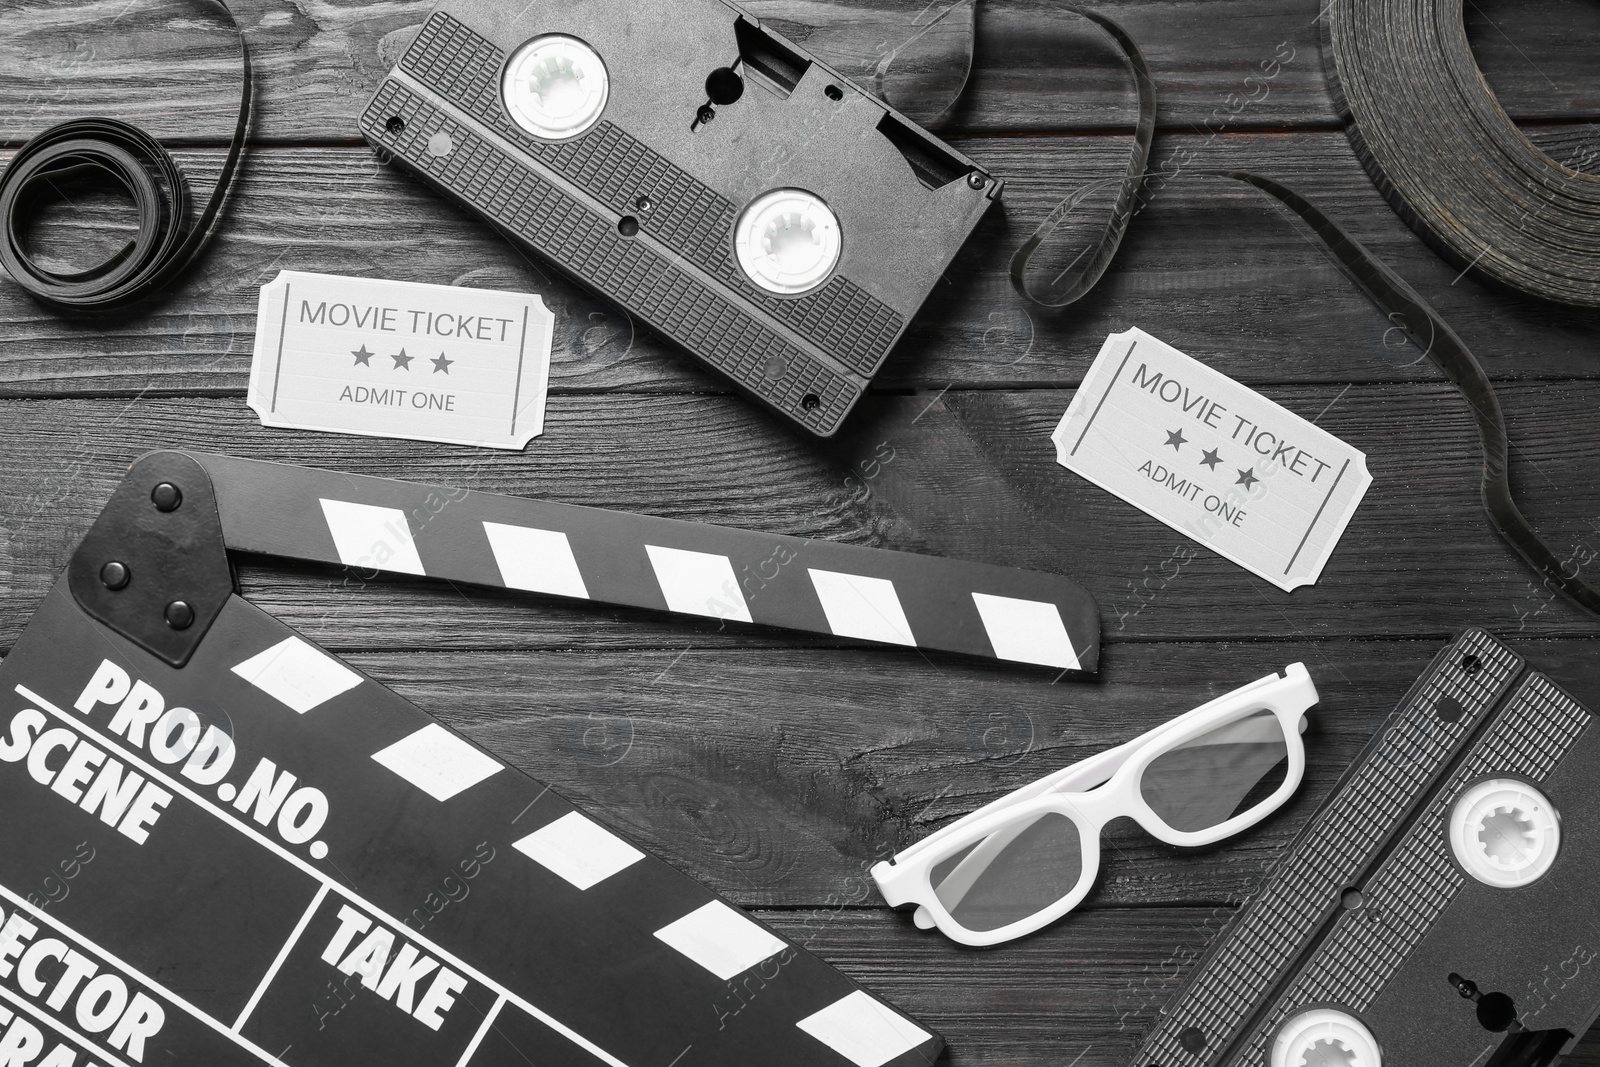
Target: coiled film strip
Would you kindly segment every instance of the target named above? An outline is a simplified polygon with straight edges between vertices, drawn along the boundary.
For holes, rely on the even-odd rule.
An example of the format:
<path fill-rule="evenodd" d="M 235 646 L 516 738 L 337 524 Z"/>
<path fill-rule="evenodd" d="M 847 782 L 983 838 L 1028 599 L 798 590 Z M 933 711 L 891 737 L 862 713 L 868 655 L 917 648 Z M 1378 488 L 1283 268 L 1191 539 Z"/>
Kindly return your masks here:
<path fill-rule="evenodd" d="M 1332 0 L 1323 11 L 1324 56 L 1337 103 L 1347 119 L 1352 144 L 1378 187 L 1405 221 L 1447 258 L 1499 283 L 1540 298 L 1585 307 L 1600 306 L 1600 175 L 1581 172 L 1541 152 L 1501 109 L 1474 61 L 1463 20 L 1461 0 Z"/>
<path fill-rule="evenodd" d="M 21 288 L 50 306 L 81 313 L 113 313 L 168 290 L 172 282 L 204 252 L 218 224 L 246 147 L 253 105 L 253 73 L 248 44 L 236 18 L 223 0 L 210 0 L 222 13 L 239 42 L 242 70 L 239 111 L 221 172 L 197 219 L 190 221 L 190 191 L 180 166 L 160 143 L 138 127 L 110 118 L 80 118 L 61 123 L 36 135 L 17 150 L 0 176 L 0 265 Z M 57 271 L 35 258 L 26 238 L 31 214 L 41 200 L 65 196 L 61 187 L 86 178 L 118 187 L 133 201 L 138 221 L 134 238 L 109 259 L 87 270 Z"/>

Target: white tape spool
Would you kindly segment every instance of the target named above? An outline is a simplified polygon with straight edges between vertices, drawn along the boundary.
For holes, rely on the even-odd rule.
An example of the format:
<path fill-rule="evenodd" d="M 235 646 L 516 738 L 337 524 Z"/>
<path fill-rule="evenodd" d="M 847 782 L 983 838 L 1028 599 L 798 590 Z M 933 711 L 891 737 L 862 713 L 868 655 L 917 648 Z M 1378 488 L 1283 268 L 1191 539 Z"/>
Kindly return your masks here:
<path fill-rule="evenodd" d="M 837 263 L 843 246 L 837 217 L 819 197 L 805 190 L 789 188 L 771 191 L 754 200 L 741 215 L 735 230 L 736 255 L 743 270 L 756 284 L 773 293 L 792 295 L 814 290 L 828 278 Z"/>
<path fill-rule="evenodd" d="M 1529 784 L 1509 778 L 1481 781 L 1466 791 L 1452 808 L 1449 824 L 1450 845 L 1457 861 L 1478 881 L 1497 888 L 1515 888 L 1531 883 L 1550 870 L 1560 846 L 1559 814 L 1544 795 Z"/>
<path fill-rule="evenodd" d="M 1361 1022 L 1348 1014 L 1331 1008 L 1314 1008 L 1299 1013 L 1287 1021 L 1274 1040 L 1270 1056 L 1270 1067 L 1381 1067 L 1382 1055 L 1375 1038 Z"/>
<path fill-rule="evenodd" d="M 527 132 L 544 139 L 559 140 L 577 136 L 595 125 L 604 109 L 609 93 L 609 76 L 601 56 L 578 38 L 559 34 L 547 34 L 528 41 L 514 55 L 506 67 L 502 85 L 503 98 L 512 119 Z"/>

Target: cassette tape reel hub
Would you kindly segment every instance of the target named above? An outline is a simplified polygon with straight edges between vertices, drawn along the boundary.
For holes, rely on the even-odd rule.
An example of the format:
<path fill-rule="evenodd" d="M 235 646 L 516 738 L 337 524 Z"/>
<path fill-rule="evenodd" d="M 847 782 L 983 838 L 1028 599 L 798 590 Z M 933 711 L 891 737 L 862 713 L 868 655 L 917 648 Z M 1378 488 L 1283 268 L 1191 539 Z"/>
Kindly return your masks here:
<path fill-rule="evenodd" d="M 820 197 L 801 189 L 777 189 L 758 198 L 743 211 L 735 230 L 735 247 L 740 266 L 751 280 L 771 293 L 792 295 L 808 292 L 823 284 L 831 275 L 841 255 L 842 241 L 838 219 Z"/>
<path fill-rule="evenodd" d="M 1286 1020 L 1272 1046 L 1269 1067 L 1382 1067 L 1382 1058 L 1380 1048 L 1370 1031 L 1354 1017 L 1333 1008 L 1319 1007 L 1302 1012 Z"/>
<path fill-rule="evenodd" d="M 546 140 L 561 140 L 577 136 L 589 130 L 599 119 L 609 98 L 609 77 L 602 57 L 580 39 L 562 34 L 546 34 L 530 40 L 513 55 L 506 68 L 501 92 L 509 114 L 525 131 Z"/>
<path fill-rule="evenodd" d="M 1376 1067 L 1380 1059 L 1391 1067 L 1553 1067 L 1600 1016 L 1600 955 L 1594 943 L 1600 863 L 1600 738 L 1591 711 L 1488 632 L 1474 627 L 1440 651 L 1211 949 L 1182 992 L 1162 1010 L 1129 1067 Z M 1204 1064 L 1194 1059 L 1184 1038 L 1193 1030 L 1206 1037 Z"/>
<path fill-rule="evenodd" d="M 1480 882 L 1499 888 L 1512 889 L 1528 884 L 1543 876 L 1552 866 L 1560 846 L 1559 814 L 1544 795 L 1525 782 L 1502 778 L 1479 782 L 1464 793 L 1452 809 L 1449 826 L 1452 853 L 1466 871 Z"/>
<path fill-rule="evenodd" d="M 563 0 L 559 3 L 441 0 L 364 111 L 360 129 L 376 149 L 490 223 L 510 239 L 622 307 L 633 320 L 691 355 L 808 433 L 831 438 L 859 402 L 981 218 L 1001 196 L 1004 182 L 726 0 Z M 441 157 L 427 149 L 435 134 L 449 135 L 455 150 Z"/>

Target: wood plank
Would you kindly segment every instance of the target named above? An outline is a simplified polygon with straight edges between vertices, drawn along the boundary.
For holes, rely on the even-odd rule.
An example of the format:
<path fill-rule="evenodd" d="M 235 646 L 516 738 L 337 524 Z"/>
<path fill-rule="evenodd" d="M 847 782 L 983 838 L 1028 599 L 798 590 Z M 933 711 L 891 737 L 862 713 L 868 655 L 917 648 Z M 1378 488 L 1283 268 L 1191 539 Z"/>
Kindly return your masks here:
<path fill-rule="evenodd" d="M 1085 912 L 1034 938 L 985 952 L 962 949 L 880 913 L 840 912 L 762 913 L 762 918 L 803 941 L 846 972 L 945 1036 L 951 1051 L 940 1063 L 959 1067 L 1147 1067 L 1132 1060 L 1144 1032 L 1191 974 L 1195 960 L 1232 916 L 1228 909 L 1152 909 Z M 1600 1032 L 1593 1031 L 1561 1062 L 1566 1067 L 1593 1067 L 1600 1062 Z M 1462 1025 L 1477 1027 L 1469 1010 L 1462 1013 Z M 1499 1038 L 1485 1032 L 1486 1047 Z"/>
<path fill-rule="evenodd" d="M 1108 829 L 1104 872 L 1092 906 L 1222 904 L 1245 899 L 1442 644 L 1434 641 L 1320 641 L 1308 643 L 1170 643 L 1119 646 L 1096 685 L 1055 685 L 1028 671 L 936 665 L 838 650 L 772 650 L 733 655 L 696 649 L 613 655 L 587 653 L 358 653 L 352 662 L 573 801 L 593 807 L 653 851 L 709 880 L 717 890 L 750 905 L 860 905 L 880 902 L 867 869 L 940 826 L 1027 782 L 1155 727 L 1177 714 L 1297 660 L 1307 663 L 1321 695 L 1307 734 L 1308 772 L 1301 793 L 1272 821 L 1212 851 L 1180 856 L 1125 821 Z M 1592 707 L 1600 709 L 1595 640 L 1516 641 L 1518 651 Z"/>
<path fill-rule="evenodd" d="M 1318 584 L 1286 595 L 1058 466 L 1048 436 L 1070 400 L 1069 391 L 977 391 L 875 398 L 846 437 L 826 447 L 801 439 L 732 397 L 568 396 L 552 400 L 546 434 L 523 455 L 261 428 L 241 400 L 187 399 L 0 401 L 11 450 L 0 480 L 4 500 L 0 639 L 10 642 L 129 462 L 147 449 L 177 445 L 684 518 L 1029 567 L 1072 575 L 1098 599 L 1107 643 L 1209 637 L 1218 640 L 1389 634 L 1435 637 L 1471 622 L 1536 635 L 1593 634 L 1595 620 L 1547 592 L 1492 531 L 1478 500 L 1478 444 L 1463 402 L 1448 385 L 1340 385 L 1272 387 L 1268 395 L 1366 451 L 1375 481 Z M 681 641 L 714 648 L 772 644 L 736 629 L 479 591 L 449 594 L 450 622 L 417 630 L 414 621 L 438 609 L 442 590 L 411 578 L 358 583 L 331 569 L 270 573 L 250 564 L 241 573 L 248 594 L 318 639 L 342 647 L 388 647 L 396 632 L 416 634 L 406 647 L 681 647 Z M 1600 437 L 1592 432 L 1600 384 L 1586 381 L 1555 389 L 1545 383 L 1503 385 L 1523 506 L 1554 548 L 1581 567 L 1600 550 L 1600 489 L 1593 477 Z"/>
<path fill-rule="evenodd" d="M 1039 777 L 1134 737 L 1210 699 L 1298 660 L 1307 663 L 1322 700 L 1308 716 L 1306 778 L 1298 795 L 1269 821 L 1211 850 L 1180 855 L 1125 821 L 1107 828 L 1101 882 L 1086 907 L 1227 906 L 1248 898 L 1380 723 L 1436 653 L 1442 641 L 1352 641 L 1140 644 L 1117 647 L 1097 685 L 1069 685 L 1026 671 L 922 663 L 912 655 L 874 656 L 854 650 L 713 650 L 686 648 L 631 652 L 357 652 L 349 661 L 492 752 L 725 895 L 749 907 L 882 907 L 869 868 L 950 821 Z M 1516 641 L 1515 648 L 1589 706 L 1600 709 L 1595 639 Z"/>
<path fill-rule="evenodd" d="M 1138 1036 L 1451 629 L 1486 623 L 1593 707 L 1600 707 L 1595 620 L 1546 593 L 1488 527 L 1476 497 L 1477 441 L 1461 400 L 1303 238 L 1251 192 L 1181 182 L 1144 213 L 1101 291 L 1064 315 L 1028 309 L 1004 277 L 1008 254 L 1069 189 L 1121 170 L 1134 103 L 1120 60 L 1082 21 L 1046 0 L 983 0 L 974 79 L 947 128 L 960 146 L 1010 180 L 1005 209 L 986 220 L 846 433 L 827 445 L 793 436 L 601 301 L 561 279 L 357 147 L 355 117 L 432 2 L 255 0 L 240 9 L 261 67 L 257 146 L 219 246 L 163 305 L 121 320 L 68 321 L 0 285 L 0 420 L 10 452 L 0 475 L 0 648 L 8 648 L 133 456 L 174 444 L 1060 571 L 1080 579 L 1101 603 L 1106 645 L 1097 681 L 1053 683 L 1049 673 L 737 629 L 399 579 L 362 583 L 331 569 L 242 561 L 246 594 L 513 763 L 548 781 L 945 1034 L 951 1067 L 1129 1067 Z M 1312 0 L 1106 0 L 1145 48 L 1163 93 L 1158 161 L 1179 150 L 1286 178 L 1315 197 L 1437 304 L 1501 380 L 1525 508 L 1559 552 L 1584 563 L 1600 556 L 1597 314 L 1539 305 L 1460 278 L 1391 214 L 1352 155 L 1327 98 Z M 1306 786 L 1282 816 L 1216 851 L 1179 856 L 1122 824 L 1111 831 L 1104 882 L 1079 915 L 995 952 L 966 951 L 882 908 L 865 870 L 873 860 L 1003 792 L 1298 658 L 1320 685 Z M 1106 334 L 1137 323 L 1367 450 L 1376 482 L 1319 585 L 1287 596 L 1203 551 L 1189 561 L 1182 538 L 1055 465 L 1047 436 Z M 286 267 L 543 292 L 559 320 L 547 435 L 521 455 L 260 429 L 243 403 L 258 286 Z M 238 60 L 213 15 L 189 0 L 18 0 L 0 39 L 0 147 L 69 115 L 113 113 L 196 149 L 180 153 L 197 192 L 208 190 L 230 122 Z M 1466 24 L 1489 84 L 1553 157 L 1600 170 L 1600 78 L 1592 61 L 1600 10 L 1584 0 L 1474 0 Z M 926 18 L 923 0 L 752 0 L 750 8 L 856 77 Z M 58 232 L 117 247 L 114 207 L 94 201 L 53 217 Z M 1214 129 L 1282 41 L 1295 57 L 1215 138 Z M 1564 1062 L 1600 1066 L 1600 1036 Z"/>
<path fill-rule="evenodd" d="M 1125 162 L 1125 138 L 974 139 L 961 145 L 1011 181 L 1003 207 L 986 218 L 878 379 L 884 389 L 1076 385 L 1106 335 L 1134 323 L 1248 382 L 1437 380 L 1437 373 L 1338 271 L 1309 236 L 1254 190 L 1227 180 L 1198 178 L 1173 182 L 1136 221 L 1111 273 L 1088 299 L 1062 313 L 1032 308 L 1013 291 L 1007 273 L 1011 253 L 1062 198 L 1085 182 L 1116 175 Z M 558 392 L 630 390 L 725 392 L 725 385 L 631 323 L 624 313 L 517 252 L 489 229 L 361 149 L 265 149 L 250 159 L 229 220 L 212 251 L 165 302 L 127 316 L 88 320 L 48 311 L 0 279 L 0 394 L 18 396 L 169 392 L 242 395 L 247 379 L 259 286 L 287 268 L 540 292 L 558 317 L 551 387 Z M 1162 150 L 1192 152 L 1191 166 L 1256 169 L 1291 182 L 1317 200 L 1433 301 L 1498 377 L 1596 377 L 1592 340 L 1600 330 L 1600 311 L 1561 308 L 1490 289 L 1436 256 L 1387 208 L 1339 133 L 1164 138 Z M 62 251 L 94 238 L 103 255 L 121 244 L 110 204 L 52 217 Z M 1068 262 L 1109 207 L 1110 189 L 1082 210 L 1081 225 L 1047 244 L 1039 265 L 1047 272 Z M 218 153 L 183 156 L 198 189 L 207 189 Z M 1556 130 L 1567 152 L 1600 140 L 1600 128 Z"/>
<path fill-rule="evenodd" d="M 1142 1035 L 1190 972 L 1193 963 L 1232 914 L 1230 909 L 1096 910 L 1076 915 L 1048 932 L 993 950 L 973 951 L 914 929 L 907 919 L 878 912 L 820 910 L 795 913 L 760 912 L 762 918 L 945 1037 L 950 1049 L 940 1063 L 956 1067 L 1145 1067 L 1131 1062 Z M 737 1007 L 738 991 L 726 1003 Z"/>
<path fill-rule="evenodd" d="M 1224 848 L 1200 855 L 1179 856 L 1128 824 L 1108 833 L 1108 861 L 1094 906 L 1219 903 L 1242 900 L 1433 653 L 1434 642 L 1126 646 L 1097 686 L 1052 685 L 1034 672 L 924 665 L 911 656 L 878 657 L 836 650 L 721 653 L 696 648 L 632 653 L 360 653 L 350 661 L 576 803 L 595 809 L 648 848 L 746 905 L 872 905 L 880 900 L 866 870 L 937 827 L 1028 781 L 1152 728 L 1172 716 L 1297 659 L 1306 658 L 1323 695 L 1308 742 L 1309 769 L 1303 792 L 1277 819 Z"/>
<path fill-rule="evenodd" d="M 238 78 L 236 47 L 216 16 L 184 0 L 26 0 L 8 10 L 8 32 L 0 42 L 0 61 L 11 74 L 0 87 L 0 138 L 13 143 L 68 113 L 102 113 L 136 122 L 159 136 L 217 140 L 231 131 L 230 105 Z M 1161 123 L 1171 129 L 1192 129 L 1229 115 L 1244 97 L 1256 98 L 1231 122 L 1252 127 L 1330 125 L 1336 120 L 1325 86 L 1313 0 L 1290 4 L 1258 0 L 1108 0 L 1096 7 L 1122 22 L 1145 52 L 1161 92 Z M 290 0 L 237 4 L 258 63 L 262 102 L 256 136 L 271 140 L 354 140 L 359 111 L 427 15 L 431 0 L 306 5 Z M 1045 0 L 985 0 L 978 11 L 979 47 L 969 88 L 949 124 L 954 130 L 1048 131 L 1131 128 L 1133 112 L 1131 81 L 1113 47 L 1082 19 Z M 1590 45 L 1600 27 L 1600 14 L 1580 0 L 1484 0 L 1468 6 L 1468 26 L 1478 60 L 1508 112 L 1523 120 L 1590 119 L 1600 114 L 1600 80 L 1595 77 Z M 917 62 L 919 45 L 902 49 L 928 15 L 946 5 L 915 0 L 755 0 L 747 6 L 851 77 L 867 81 L 885 54 L 898 53 L 900 70 Z M 1276 55 L 1293 57 L 1269 83 L 1245 83 Z"/>

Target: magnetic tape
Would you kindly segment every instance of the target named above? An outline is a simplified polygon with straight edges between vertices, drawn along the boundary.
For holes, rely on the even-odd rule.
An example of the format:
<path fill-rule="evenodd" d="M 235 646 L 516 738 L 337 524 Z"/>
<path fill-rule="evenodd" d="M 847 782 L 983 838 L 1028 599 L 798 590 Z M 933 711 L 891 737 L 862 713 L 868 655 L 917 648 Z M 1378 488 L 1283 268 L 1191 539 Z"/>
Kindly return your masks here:
<path fill-rule="evenodd" d="M 0 265 L 21 288 L 47 305 L 83 314 L 118 311 L 168 291 L 172 282 L 203 254 L 217 228 L 244 155 L 253 107 L 253 74 L 249 48 L 241 27 L 224 0 L 210 0 L 222 13 L 238 40 L 243 74 L 237 118 L 221 172 L 197 219 L 189 220 L 191 195 L 182 170 L 164 146 L 141 128 L 110 118 L 81 118 L 64 121 L 36 135 L 14 153 L 0 177 Z M 138 221 L 134 238 L 110 258 L 87 270 L 57 271 L 30 247 L 27 231 L 40 204 L 51 198 L 65 198 L 64 189 L 79 181 L 121 189 L 133 201 Z"/>
<path fill-rule="evenodd" d="M 1161 1017 L 1133 1061 L 1134 1067 L 1469 1067 L 1546 1067 L 1567 1051 L 1600 1013 L 1594 885 L 1600 873 L 1600 741 L 1583 706 L 1487 633 L 1469 629 L 1441 652 L 1339 783 L 1255 896 L 1239 913 Z"/>
<path fill-rule="evenodd" d="M 724 0 L 677 0 L 667 8 L 610 0 L 506 6 L 486 0 L 447 0 L 439 4 L 360 118 L 368 142 L 520 242 L 617 303 L 741 388 L 813 434 L 830 437 L 853 407 L 963 243 L 1002 189 L 995 177 Z"/>
<path fill-rule="evenodd" d="M 1483 278 L 1539 298 L 1580 307 L 1600 307 L 1600 176 L 1584 172 L 1581 159 L 1557 160 L 1541 150 L 1501 107 L 1475 60 L 1466 29 L 1462 0 L 1329 0 L 1318 17 L 1329 84 L 1357 155 L 1400 217 L 1451 262 Z"/>

